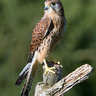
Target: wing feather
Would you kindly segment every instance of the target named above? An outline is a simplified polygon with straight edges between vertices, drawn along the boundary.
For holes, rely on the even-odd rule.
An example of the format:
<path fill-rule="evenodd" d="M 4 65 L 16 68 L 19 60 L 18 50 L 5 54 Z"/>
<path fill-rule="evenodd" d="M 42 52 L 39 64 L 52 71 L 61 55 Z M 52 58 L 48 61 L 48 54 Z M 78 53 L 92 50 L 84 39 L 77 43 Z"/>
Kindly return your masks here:
<path fill-rule="evenodd" d="M 44 18 L 40 20 L 38 24 L 37 22 L 37 24 L 33 31 L 32 35 L 32 39 L 30 47 L 30 50 L 28 58 L 28 63 L 32 61 L 32 57 L 34 56 L 31 56 L 31 52 L 32 54 L 36 51 L 34 50 L 37 50 L 39 46 L 42 42 L 44 38 L 48 36 L 54 27 L 54 25 L 51 19 L 49 18 Z"/>
<path fill-rule="evenodd" d="M 22 72 L 20 73 L 19 77 L 16 82 L 16 83 L 14 84 L 19 86 L 26 77 L 26 80 L 23 87 L 21 94 L 21 96 L 28 96 L 28 94 L 31 88 L 32 82 L 33 81 L 35 72 L 37 67 L 36 66 L 35 58 L 36 59 L 34 56 L 35 53 L 39 46 L 45 38 L 46 37 L 49 35 L 52 30 L 54 26 L 54 25 L 51 19 L 47 18 L 44 18 L 40 20 L 38 24 L 37 22 L 37 24 L 33 31 L 32 35 L 32 39 L 30 47 L 30 50 L 28 58 L 28 63 L 24 68 Z"/>

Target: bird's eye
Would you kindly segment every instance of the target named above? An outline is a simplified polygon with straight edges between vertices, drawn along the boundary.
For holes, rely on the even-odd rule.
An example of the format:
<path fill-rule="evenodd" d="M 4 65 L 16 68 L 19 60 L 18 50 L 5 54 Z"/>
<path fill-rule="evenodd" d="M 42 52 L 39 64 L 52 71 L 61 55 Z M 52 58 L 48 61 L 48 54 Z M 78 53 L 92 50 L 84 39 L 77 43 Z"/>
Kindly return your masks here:
<path fill-rule="evenodd" d="M 56 4 L 53 2 L 50 4 L 53 6 Z"/>

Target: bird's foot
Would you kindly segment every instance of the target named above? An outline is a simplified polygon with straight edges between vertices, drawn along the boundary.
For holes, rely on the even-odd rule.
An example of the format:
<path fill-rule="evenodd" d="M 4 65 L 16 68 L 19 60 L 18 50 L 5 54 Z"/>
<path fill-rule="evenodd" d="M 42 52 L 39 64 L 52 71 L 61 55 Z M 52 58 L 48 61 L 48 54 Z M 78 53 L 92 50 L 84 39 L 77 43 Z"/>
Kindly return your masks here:
<path fill-rule="evenodd" d="M 54 74 L 56 73 L 53 71 L 55 68 L 56 67 L 48 67 L 46 60 L 44 60 L 45 68 L 46 69 L 44 74 L 46 75 L 49 71 L 50 72 Z"/>
<path fill-rule="evenodd" d="M 55 62 L 59 65 L 60 65 L 61 69 L 62 68 L 64 67 L 59 63 L 61 62 Z"/>
<path fill-rule="evenodd" d="M 46 68 L 44 75 L 45 73 L 45 75 L 49 72 L 50 72 L 54 74 L 56 73 L 52 70 L 56 68 L 54 67 L 49 68 L 48 66 L 44 68 Z"/>
<path fill-rule="evenodd" d="M 60 62 L 56 61 L 55 60 L 51 55 L 50 57 L 50 61 L 52 61 L 56 64 L 60 65 L 61 68 L 63 68 L 63 67 Z"/>

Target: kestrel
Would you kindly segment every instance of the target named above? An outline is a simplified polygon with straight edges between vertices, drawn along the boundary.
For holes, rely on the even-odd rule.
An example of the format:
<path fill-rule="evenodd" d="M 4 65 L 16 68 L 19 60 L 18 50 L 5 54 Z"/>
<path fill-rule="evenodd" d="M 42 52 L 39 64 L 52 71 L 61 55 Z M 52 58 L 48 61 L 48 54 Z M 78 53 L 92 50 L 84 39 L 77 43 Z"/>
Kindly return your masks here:
<path fill-rule="evenodd" d="M 32 35 L 32 39 L 29 53 L 28 60 L 28 64 L 27 64 L 19 75 L 19 78 L 17 80 L 15 85 L 18 85 L 19 86 L 26 77 L 26 80 L 23 87 L 21 94 L 21 96 L 28 96 L 29 92 L 31 88 L 35 73 L 36 73 L 37 65 L 37 63 L 43 64 L 44 62 L 46 70 L 45 75 L 48 71 L 53 73 L 55 72 L 51 69 L 54 69 L 54 67 L 49 68 L 47 65 L 46 60 L 46 58 L 50 53 L 54 45 L 56 45 L 57 41 L 61 38 L 60 37 L 62 34 L 64 30 L 64 25 L 66 24 L 66 20 L 65 18 L 63 6 L 61 2 L 59 1 L 61 0 L 46 0 L 45 3 L 44 11 L 44 15 L 41 19 L 37 24 L 33 31 Z"/>

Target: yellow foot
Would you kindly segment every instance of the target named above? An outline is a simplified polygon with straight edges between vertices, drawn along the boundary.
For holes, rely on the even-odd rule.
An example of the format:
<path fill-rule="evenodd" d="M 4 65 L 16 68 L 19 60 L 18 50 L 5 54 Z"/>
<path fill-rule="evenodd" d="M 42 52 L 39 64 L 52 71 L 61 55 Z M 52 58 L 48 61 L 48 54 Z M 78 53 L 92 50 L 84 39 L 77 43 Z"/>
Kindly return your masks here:
<path fill-rule="evenodd" d="M 59 64 L 62 69 L 64 67 L 59 63 L 61 62 L 57 62 L 58 66 Z"/>
<path fill-rule="evenodd" d="M 46 69 L 44 75 L 45 73 L 45 75 L 49 72 L 56 74 L 55 73 L 53 70 L 56 68 L 54 67 L 49 68 L 46 62 L 46 60 L 44 60 L 45 68 Z"/>

